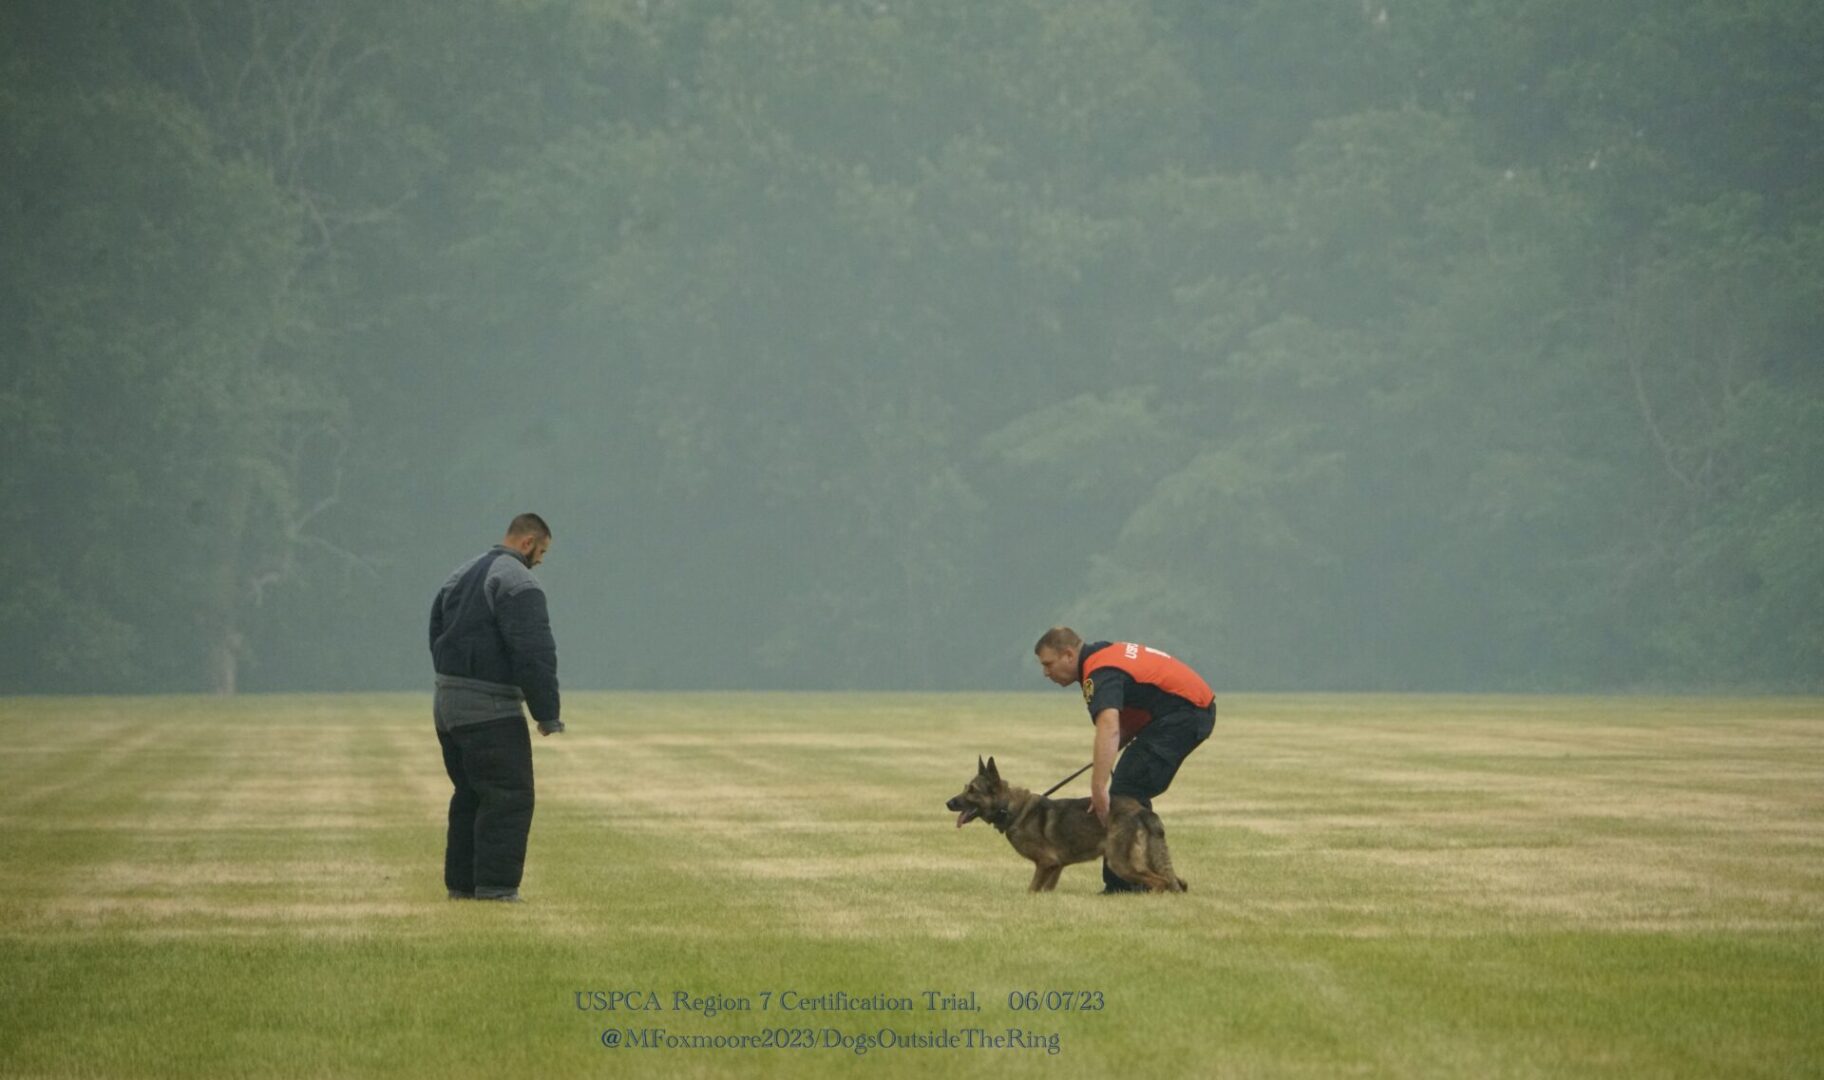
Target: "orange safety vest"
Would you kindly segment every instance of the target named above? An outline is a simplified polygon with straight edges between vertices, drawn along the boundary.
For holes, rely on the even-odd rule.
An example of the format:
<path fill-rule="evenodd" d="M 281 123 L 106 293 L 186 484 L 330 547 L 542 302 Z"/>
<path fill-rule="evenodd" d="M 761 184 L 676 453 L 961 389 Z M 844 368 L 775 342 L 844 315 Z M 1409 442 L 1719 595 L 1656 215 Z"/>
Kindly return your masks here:
<path fill-rule="evenodd" d="M 1080 674 L 1087 704 L 1092 692 L 1093 672 L 1106 668 L 1115 668 L 1127 674 L 1137 682 L 1148 684 L 1187 701 L 1197 708 L 1208 708 L 1214 702 L 1214 692 L 1192 668 L 1162 651 L 1135 643 L 1116 642 L 1080 660 Z M 1135 709 L 1124 708 L 1120 710 L 1123 743 L 1153 719 L 1150 715 Z"/>

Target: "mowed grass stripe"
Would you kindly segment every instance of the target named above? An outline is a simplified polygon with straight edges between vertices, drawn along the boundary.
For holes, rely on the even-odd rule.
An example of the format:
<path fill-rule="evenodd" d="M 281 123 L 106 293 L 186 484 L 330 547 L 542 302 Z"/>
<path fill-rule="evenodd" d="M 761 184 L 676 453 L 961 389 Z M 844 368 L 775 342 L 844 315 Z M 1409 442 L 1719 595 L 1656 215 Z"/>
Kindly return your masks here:
<path fill-rule="evenodd" d="M 10 816 L 19 881 L 46 883 L 25 890 L 39 933 L 84 933 L 125 926 L 178 933 L 260 932 L 271 923 L 317 924 L 340 930 L 369 914 L 387 912 L 404 918 L 414 910 L 389 894 L 395 861 L 417 846 L 398 843 L 399 822 L 415 816 L 428 828 L 437 825 L 436 811 L 424 801 L 442 797 L 427 776 L 410 795 L 396 782 L 399 766 L 410 761 L 395 737 L 358 698 L 345 702 L 263 699 L 260 711 L 211 699 L 125 699 L 105 715 L 81 700 L 49 703 L 43 726 L 25 727 L 9 709 L 8 737 L 30 731 L 47 736 L 59 770 L 80 776 L 80 783 L 59 783 L 50 810 Z M 108 733 L 105 741 L 62 742 L 65 735 L 90 726 Z"/>
<path fill-rule="evenodd" d="M 1040 790 L 1087 760 L 1088 724 L 1070 695 L 571 695 L 567 735 L 535 741 L 541 787 L 523 908 L 445 902 L 439 867 L 446 786 L 423 695 L 206 699 L 37 700 L 0 702 L 5 866 L 18 886 L 0 895 L 0 1075 L 415 1076 L 493 1073 L 819 1076 L 854 1071 L 855 1054 L 765 1055 L 682 1050 L 611 1059 L 593 1038 L 610 1021 L 731 1035 L 782 1022 L 846 1028 L 1033 1025 L 1061 1034 L 1064 1053 L 870 1053 L 866 1066 L 895 1076 L 988 1067 L 1011 1076 L 1130 1072 L 1190 1076 L 1800 1075 L 1819 1071 L 1824 1027 L 1824 710 L 1817 701 L 1277 697 L 1225 699 L 1216 734 L 1159 804 L 1189 896 L 1101 899 L 1094 867 L 1068 869 L 1058 894 L 1025 896 L 1029 870 L 986 825 L 957 830 L 941 804 L 990 752 L 1013 781 Z M 981 1016 L 582 1015 L 570 1003 L 574 989 L 644 988 L 701 993 L 977 991 L 989 1009 Z M 1107 1013 L 1032 1017 L 1008 1012 L 1009 989 L 1099 988 Z"/>

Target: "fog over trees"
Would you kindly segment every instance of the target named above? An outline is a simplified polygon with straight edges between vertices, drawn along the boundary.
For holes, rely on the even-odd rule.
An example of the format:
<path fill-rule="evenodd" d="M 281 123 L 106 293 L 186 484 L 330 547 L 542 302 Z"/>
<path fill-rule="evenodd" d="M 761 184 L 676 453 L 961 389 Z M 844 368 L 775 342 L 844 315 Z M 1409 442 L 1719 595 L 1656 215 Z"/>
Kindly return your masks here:
<path fill-rule="evenodd" d="M 556 541 L 544 567 L 567 688 L 1039 688 L 1031 641 L 1054 622 L 1178 651 L 1223 690 L 1818 690 L 1824 682 L 1824 11 L 1816 0 L 329 0 L 11 0 L 0 9 L 0 503 L 14 562 L 0 591 L 0 692 L 405 689 L 429 683 L 424 620 L 442 577 L 526 509 L 546 516 Z"/>

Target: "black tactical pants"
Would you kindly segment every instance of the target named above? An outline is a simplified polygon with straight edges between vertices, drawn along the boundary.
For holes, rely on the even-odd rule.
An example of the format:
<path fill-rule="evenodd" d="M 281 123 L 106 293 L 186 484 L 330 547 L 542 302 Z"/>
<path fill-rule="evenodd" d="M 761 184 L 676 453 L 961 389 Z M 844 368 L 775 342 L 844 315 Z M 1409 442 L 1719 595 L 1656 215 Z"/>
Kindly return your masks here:
<path fill-rule="evenodd" d="M 438 732 L 446 770 L 455 788 L 449 806 L 444 875 L 447 888 L 453 892 L 485 897 L 515 894 L 521 881 L 534 802 L 533 768 L 527 721 L 517 716 Z"/>
<path fill-rule="evenodd" d="M 1186 757 L 1207 739 L 1213 730 L 1215 707 L 1214 703 L 1208 708 L 1169 714 L 1155 719 L 1146 725 L 1127 747 L 1113 769 L 1110 782 L 1110 797 L 1127 796 L 1151 810 L 1151 800 L 1166 791 Z M 1107 891 L 1140 891 L 1140 887 L 1115 876 L 1104 860 L 1103 875 Z"/>

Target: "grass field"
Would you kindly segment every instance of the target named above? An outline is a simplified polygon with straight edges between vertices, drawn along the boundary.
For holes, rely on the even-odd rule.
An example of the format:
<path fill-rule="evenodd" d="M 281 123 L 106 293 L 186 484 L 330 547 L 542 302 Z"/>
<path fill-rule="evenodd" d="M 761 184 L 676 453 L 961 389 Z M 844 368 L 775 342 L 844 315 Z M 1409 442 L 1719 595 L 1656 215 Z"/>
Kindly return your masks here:
<path fill-rule="evenodd" d="M 1089 727 L 1072 695 L 572 695 L 567 735 L 534 741 L 540 785 L 523 906 L 447 902 L 439 876 L 446 786 L 423 696 L 0 700 L 0 1077 L 951 1075 L 1333 1077 L 1785 1076 L 1824 1075 L 1824 701 L 1681 699 L 1227 697 L 1214 735 L 1159 803 L 1187 896 L 1100 897 L 1093 867 L 1068 868 L 1055 895 L 1027 896 L 1029 869 L 986 824 L 957 829 L 942 805 L 990 752 L 1011 781 L 1041 790 L 1088 759 Z M 662 1045 L 671 1041 L 800 1031 L 815 1049 Z M 824 1044 L 881 1031 L 966 1042 L 954 1048 Z M 830 1008 L 832 995 L 913 998 L 911 1012 Z M 752 1011 L 677 1010 L 675 993 L 746 1000 Z M 928 1011 L 924 991 L 976 999 L 980 1011 Z"/>

